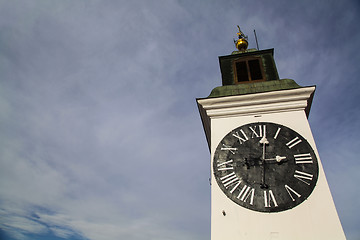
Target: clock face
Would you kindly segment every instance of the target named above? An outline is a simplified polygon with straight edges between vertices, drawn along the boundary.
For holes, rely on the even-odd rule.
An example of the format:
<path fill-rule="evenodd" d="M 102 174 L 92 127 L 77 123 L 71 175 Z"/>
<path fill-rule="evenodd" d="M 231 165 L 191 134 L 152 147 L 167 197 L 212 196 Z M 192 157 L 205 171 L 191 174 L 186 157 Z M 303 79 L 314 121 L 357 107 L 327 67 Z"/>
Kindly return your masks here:
<path fill-rule="evenodd" d="M 253 210 L 261 212 L 278 212 L 290 209 L 300 204 L 310 196 L 316 184 L 318 176 L 318 162 L 313 150 L 309 143 L 299 134 L 293 130 L 285 126 L 268 122 L 258 122 L 244 125 L 237 128 L 228 133 L 221 141 L 217 147 L 214 155 L 213 164 L 213 170 L 215 178 L 219 186 L 226 196 L 240 206 Z"/>

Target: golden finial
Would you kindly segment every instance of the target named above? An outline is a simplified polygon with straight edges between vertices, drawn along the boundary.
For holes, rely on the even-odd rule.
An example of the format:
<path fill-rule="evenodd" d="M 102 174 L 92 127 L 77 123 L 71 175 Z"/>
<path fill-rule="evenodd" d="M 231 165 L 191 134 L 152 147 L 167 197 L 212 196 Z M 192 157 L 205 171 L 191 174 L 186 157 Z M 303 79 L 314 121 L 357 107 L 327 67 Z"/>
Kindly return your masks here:
<path fill-rule="evenodd" d="M 245 36 L 245 34 L 241 31 L 239 26 L 237 25 L 239 32 L 237 33 L 238 37 L 238 40 L 235 41 L 235 38 L 234 41 L 235 45 L 238 50 L 243 52 L 247 49 L 248 45 L 247 36 Z"/>

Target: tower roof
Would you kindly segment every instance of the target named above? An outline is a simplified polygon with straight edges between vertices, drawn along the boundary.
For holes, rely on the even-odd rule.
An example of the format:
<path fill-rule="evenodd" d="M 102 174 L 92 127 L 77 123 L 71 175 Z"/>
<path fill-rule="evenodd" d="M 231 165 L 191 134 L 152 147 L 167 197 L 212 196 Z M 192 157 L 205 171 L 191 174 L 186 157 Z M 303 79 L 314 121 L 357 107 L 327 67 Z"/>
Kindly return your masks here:
<path fill-rule="evenodd" d="M 242 95 L 246 94 L 266 92 L 280 90 L 285 90 L 290 89 L 301 88 L 301 86 L 297 84 L 294 80 L 290 79 L 281 79 L 277 80 L 259 82 L 256 82 L 249 84 L 227 85 L 214 88 L 211 93 L 208 97 L 210 98 L 215 97 L 222 97 L 227 96 Z"/>

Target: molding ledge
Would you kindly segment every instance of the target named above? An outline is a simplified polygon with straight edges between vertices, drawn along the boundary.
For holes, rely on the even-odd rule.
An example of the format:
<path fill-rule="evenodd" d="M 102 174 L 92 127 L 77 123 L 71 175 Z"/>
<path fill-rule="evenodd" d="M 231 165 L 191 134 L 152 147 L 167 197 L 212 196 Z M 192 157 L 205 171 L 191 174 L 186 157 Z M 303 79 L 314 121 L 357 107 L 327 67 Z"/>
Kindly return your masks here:
<path fill-rule="evenodd" d="M 210 138 L 211 124 L 210 119 L 245 115 L 253 115 L 289 111 L 304 110 L 308 116 L 310 109 L 313 96 L 315 90 L 315 86 L 305 87 L 295 89 L 283 90 L 261 93 L 231 96 L 211 98 L 196 99 L 208 143 L 210 148 Z"/>

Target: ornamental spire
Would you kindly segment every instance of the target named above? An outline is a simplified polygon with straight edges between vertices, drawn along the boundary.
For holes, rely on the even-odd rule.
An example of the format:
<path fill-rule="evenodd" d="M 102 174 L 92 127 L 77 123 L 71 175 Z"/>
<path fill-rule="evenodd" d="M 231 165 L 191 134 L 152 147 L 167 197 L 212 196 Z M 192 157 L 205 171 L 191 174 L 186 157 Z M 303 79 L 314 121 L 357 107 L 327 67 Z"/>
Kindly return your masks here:
<path fill-rule="evenodd" d="M 247 49 L 248 45 L 248 40 L 247 42 L 248 36 L 245 35 L 240 29 L 239 25 L 237 25 L 239 32 L 237 34 L 238 36 L 238 40 L 235 41 L 235 38 L 234 41 L 235 45 L 238 50 L 243 52 Z"/>

